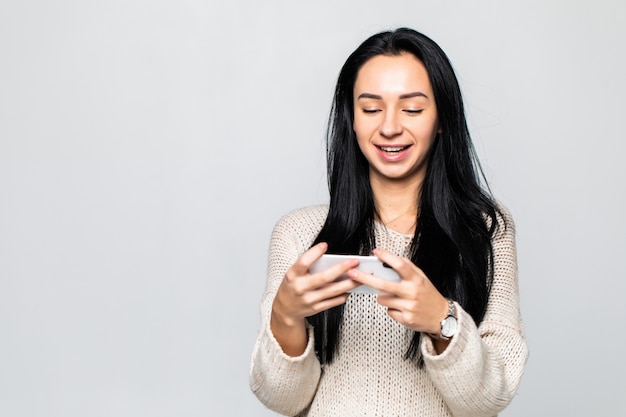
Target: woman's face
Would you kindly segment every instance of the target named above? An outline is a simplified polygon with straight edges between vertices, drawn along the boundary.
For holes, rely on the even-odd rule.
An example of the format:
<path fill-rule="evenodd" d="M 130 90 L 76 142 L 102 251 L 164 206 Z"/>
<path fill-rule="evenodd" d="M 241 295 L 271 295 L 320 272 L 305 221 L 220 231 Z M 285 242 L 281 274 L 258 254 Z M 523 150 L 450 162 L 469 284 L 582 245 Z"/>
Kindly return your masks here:
<path fill-rule="evenodd" d="M 359 146 L 370 165 L 370 180 L 384 183 L 395 182 L 421 184 L 425 176 L 431 146 L 439 129 L 436 107 L 432 89 L 425 66 L 411 53 L 404 53 L 398 56 L 378 55 L 368 60 L 358 72 L 354 87 L 354 119 L 353 128 L 356 134 Z"/>

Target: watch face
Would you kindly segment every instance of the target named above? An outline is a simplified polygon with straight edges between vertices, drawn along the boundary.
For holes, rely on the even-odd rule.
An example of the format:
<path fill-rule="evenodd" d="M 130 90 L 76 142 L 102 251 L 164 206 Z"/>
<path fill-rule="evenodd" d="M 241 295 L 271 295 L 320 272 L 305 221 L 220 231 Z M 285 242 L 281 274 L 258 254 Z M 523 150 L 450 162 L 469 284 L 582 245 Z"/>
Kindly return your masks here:
<path fill-rule="evenodd" d="M 442 323 L 441 334 L 445 337 L 449 338 L 453 336 L 456 332 L 457 330 L 457 319 L 451 316 L 448 316 Z"/>

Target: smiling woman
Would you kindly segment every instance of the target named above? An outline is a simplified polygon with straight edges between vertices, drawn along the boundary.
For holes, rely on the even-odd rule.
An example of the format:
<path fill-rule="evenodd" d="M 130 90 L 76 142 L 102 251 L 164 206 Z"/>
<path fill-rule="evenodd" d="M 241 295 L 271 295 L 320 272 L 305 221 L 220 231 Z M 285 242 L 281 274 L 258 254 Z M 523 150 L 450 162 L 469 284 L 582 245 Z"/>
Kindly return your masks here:
<path fill-rule="evenodd" d="M 370 181 L 376 195 L 382 195 L 375 188 L 396 187 L 401 184 L 403 188 L 418 191 L 425 176 L 430 149 L 439 130 L 436 105 L 427 71 L 422 63 L 413 55 L 405 53 L 395 56 L 379 55 L 372 58 L 363 65 L 359 71 L 354 88 L 355 106 L 353 124 L 359 147 L 369 164 Z M 415 219 L 415 213 L 405 213 Z M 416 194 L 413 200 L 417 200 Z"/>
<path fill-rule="evenodd" d="M 328 128 L 328 170 L 330 205 L 299 209 L 278 221 L 271 238 L 267 285 L 261 306 L 262 325 L 253 353 L 250 374 L 251 389 L 266 406 L 285 415 L 316 416 L 409 415 L 424 416 L 494 416 L 508 405 L 517 390 L 528 355 L 519 312 L 514 226 L 508 211 L 496 203 L 483 185 L 466 124 L 459 86 L 447 56 L 431 39 L 411 29 L 400 29 L 371 36 L 350 55 L 339 74 Z M 399 283 L 360 272 L 354 257 L 320 272 L 310 273 L 310 267 L 325 253 L 375 256 L 398 273 Z M 380 294 L 349 292 L 361 285 L 368 285 Z"/>

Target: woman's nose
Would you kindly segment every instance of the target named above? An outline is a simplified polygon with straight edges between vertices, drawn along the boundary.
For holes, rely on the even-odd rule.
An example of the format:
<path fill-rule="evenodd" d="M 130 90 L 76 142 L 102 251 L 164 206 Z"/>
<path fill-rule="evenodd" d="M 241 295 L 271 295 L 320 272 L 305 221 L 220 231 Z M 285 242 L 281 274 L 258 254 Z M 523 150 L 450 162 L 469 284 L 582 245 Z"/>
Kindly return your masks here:
<path fill-rule="evenodd" d="M 379 132 L 383 137 L 387 138 L 391 138 L 396 136 L 402 133 L 402 126 L 397 116 L 394 112 L 387 112 L 379 128 Z"/>

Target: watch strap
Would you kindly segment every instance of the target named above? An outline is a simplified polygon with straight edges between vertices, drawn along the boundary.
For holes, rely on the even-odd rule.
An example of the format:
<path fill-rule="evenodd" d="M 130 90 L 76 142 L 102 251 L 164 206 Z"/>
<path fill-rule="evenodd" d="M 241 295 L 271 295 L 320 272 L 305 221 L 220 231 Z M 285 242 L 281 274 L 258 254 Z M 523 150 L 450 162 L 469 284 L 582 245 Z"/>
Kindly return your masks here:
<path fill-rule="evenodd" d="M 454 303 L 451 299 L 447 299 L 448 303 L 448 313 L 446 317 L 440 322 L 440 330 L 439 334 L 429 334 L 430 337 L 436 339 L 445 341 L 449 340 L 453 336 L 448 337 L 443 335 L 442 332 L 445 322 L 450 318 L 457 320 L 456 307 Z"/>

